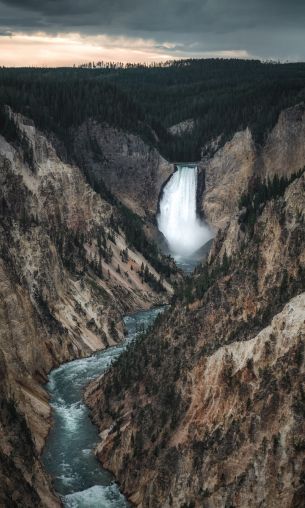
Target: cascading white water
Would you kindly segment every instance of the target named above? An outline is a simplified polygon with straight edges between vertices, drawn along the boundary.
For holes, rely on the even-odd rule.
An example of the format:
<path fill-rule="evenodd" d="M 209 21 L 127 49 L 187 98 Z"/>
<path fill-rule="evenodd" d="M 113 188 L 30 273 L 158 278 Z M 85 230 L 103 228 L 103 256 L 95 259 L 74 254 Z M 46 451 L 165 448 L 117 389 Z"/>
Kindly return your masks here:
<path fill-rule="evenodd" d="M 198 219 L 196 212 L 197 178 L 197 167 L 179 165 L 177 169 L 164 188 L 160 204 L 160 212 L 157 219 L 159 230 L 163 233 L 167 240 L 172 253 L 177 258 L 181 257 L 185 258 L 190 256 L 208 241 L 212 237 L 212 233 L 208 226 Z"/>

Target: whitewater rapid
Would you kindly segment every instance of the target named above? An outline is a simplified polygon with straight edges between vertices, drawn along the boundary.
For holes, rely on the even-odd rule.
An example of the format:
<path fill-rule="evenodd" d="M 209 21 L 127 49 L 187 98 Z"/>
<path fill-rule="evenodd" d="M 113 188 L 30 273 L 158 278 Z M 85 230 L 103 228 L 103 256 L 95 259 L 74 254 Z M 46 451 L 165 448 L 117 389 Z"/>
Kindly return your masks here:
<path fill-rule="evenodd" d="M 163 233 L 167 241 L 172 254 L 176 258 L 180 257 L 185 258 L 189 257 L 212 238 L 212 233 L 208 226 L 197 217 L 196 203 L 197 199 L 197 183 L 198 171 L 196 166 L 178 165 L 177 169 L 164 188 L 160 203 L 160 210 L 157 218 L 159 230 Z"/>

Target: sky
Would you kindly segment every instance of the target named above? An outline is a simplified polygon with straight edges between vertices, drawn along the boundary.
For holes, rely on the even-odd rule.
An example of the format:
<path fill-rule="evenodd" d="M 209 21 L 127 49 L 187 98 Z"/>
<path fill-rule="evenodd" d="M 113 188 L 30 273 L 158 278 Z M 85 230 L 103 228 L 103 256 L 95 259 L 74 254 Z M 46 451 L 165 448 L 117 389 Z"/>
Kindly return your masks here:
<path fill-rule="evenodd" d="M 180 58 L 219 57 L 258 58 L 265 60 L 305 61 L 305 0 L 0 0 L 0 65 L 11 66 L 55 66 L 76 65 L 92 61 L 150 62 Z"/>

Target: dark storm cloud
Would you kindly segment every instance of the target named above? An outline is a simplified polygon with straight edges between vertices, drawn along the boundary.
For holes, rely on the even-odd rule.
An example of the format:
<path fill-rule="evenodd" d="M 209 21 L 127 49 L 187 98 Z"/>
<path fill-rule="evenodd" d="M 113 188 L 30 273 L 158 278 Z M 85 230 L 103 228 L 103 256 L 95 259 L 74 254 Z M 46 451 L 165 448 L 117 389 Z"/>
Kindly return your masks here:
<path fill-rule="evenodd" d="M 158 44 L 167 41 L 179 44 L 173 51 L 196 53 L 207 51 L 246 50 L 251 54 L 266 57 L 296 58 L 305 57 L 305 0 L 299 0 L 214 0 L 4 0 L 0 1 L 0 31 L 44 31 L 49 33 L 77 31 L 83 34 L 92 35 L 104 33 L 110 35 L 138 36 L 154 38 Z"/>

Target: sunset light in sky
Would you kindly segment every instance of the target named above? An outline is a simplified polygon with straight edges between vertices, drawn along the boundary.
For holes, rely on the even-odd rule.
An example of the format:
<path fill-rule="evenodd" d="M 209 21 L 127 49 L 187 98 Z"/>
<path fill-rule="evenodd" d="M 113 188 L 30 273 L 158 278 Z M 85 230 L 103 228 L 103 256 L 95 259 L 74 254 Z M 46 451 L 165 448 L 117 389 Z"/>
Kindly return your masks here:
<path fill-rule="evenodd" d="M 164 61 L 179 57 L 190 56 L 184 54 L 183 49 L 172 43 L 158 43 L 152 39 L 134 38 L 122 36 L 110 36 L 106 35 L 84 36 L 77 33 L 64 33 L 56 35 L 50 35 L 40 32 L 32 34 L 19 33 L 13 34 L 0 36 L 0 64 L 7 66 L 21 66 L 25 65 L 42 66 L 65 66 L 78 65 L 86 62 L 97 61 L 142 62 Z M 210 51 L 203 54 L 207 57 L 231 57 L 248 58 L 247 51 Z M 191 55 L 196 57 L 196 51 Z M 203 56 L 201 51 L 199 56 Z"/>
<path fill-rule="evenodd" d="M 282 0 L 230 0 L 184 0 L 111 0 L 0 0 L 0 65 L 9 66 L 71 66 L 94 61 L 141 62 L 163 61 L 172 59 L 217 57 L 224 58 L 257 58 L 265 60 L 298 61 L 305 59 L 305 2 L 300 0 L 289 2 Z"/>

